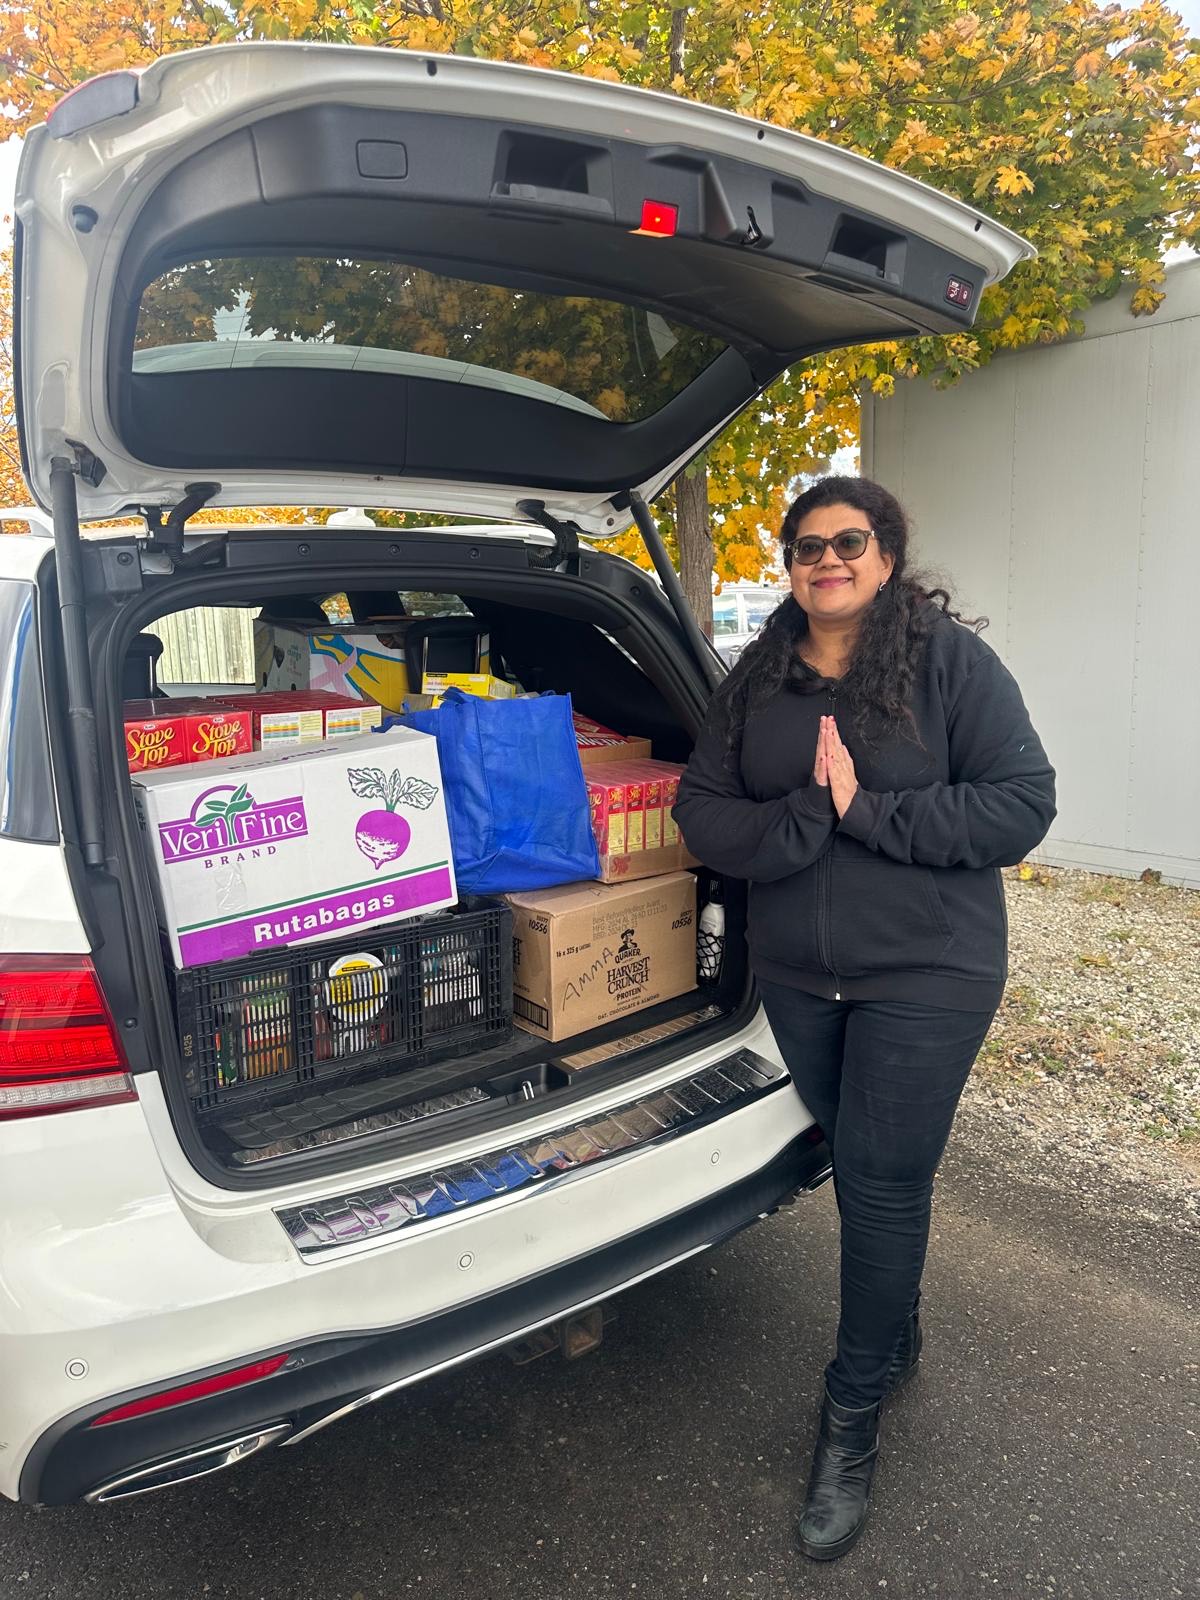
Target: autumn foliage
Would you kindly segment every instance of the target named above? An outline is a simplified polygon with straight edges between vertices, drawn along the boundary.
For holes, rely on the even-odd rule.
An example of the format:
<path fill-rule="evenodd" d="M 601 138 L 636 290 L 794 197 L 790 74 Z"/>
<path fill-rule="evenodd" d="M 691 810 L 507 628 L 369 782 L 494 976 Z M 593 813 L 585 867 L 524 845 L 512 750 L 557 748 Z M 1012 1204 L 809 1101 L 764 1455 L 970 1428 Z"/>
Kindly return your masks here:
<path fill-rule="evenodd" d="M 1163 252 L 1172 245 L 1200 241 L 1200 178 L 1195 157 L 1200 126 L 1200 50 L 1174 13 L 1155 0 L 1124 10 L 1077 0 L 969 6 L 958 0 L 888 0 L 878 5 L 837 0 L 704 0 L 689 8 L 614 0 L 503 4 L 487 0 L 266 0 L 208 5 L 201 0 L 35 0 L 26 6 L 0 5 L 0 56 L 7 64 L 5 95 L 22 128 L 42 119 L 62 93 L 92 74 L 199 44 L 291 38 L 463 53 L 563 69 L 669 91 L 811 134 L 913 174 L 991 213 L 1037 245 L 1040 256 L 985 293 L 977 326 L 970 333 L 881 344 L 820 357 L 795 368 L 709 450 L 707 464 L 720 576 L 757 577 L 785 498 L 798 476 L 856 439 L 860 386 L 887 395 L 899 378 L 958 379 L 1005 350 L 1071 334 L 1089 303 L 1125 290 L 1136 313 L 1152 314 L 1163 298 Z M 570 349 L 586 355 L 589 337 L 604 338 L 603 319 Z M 605 393 L 593 403 L 618 415 L 622 397 Z M 575 358 L 547 339 L 548 363 Z"/>

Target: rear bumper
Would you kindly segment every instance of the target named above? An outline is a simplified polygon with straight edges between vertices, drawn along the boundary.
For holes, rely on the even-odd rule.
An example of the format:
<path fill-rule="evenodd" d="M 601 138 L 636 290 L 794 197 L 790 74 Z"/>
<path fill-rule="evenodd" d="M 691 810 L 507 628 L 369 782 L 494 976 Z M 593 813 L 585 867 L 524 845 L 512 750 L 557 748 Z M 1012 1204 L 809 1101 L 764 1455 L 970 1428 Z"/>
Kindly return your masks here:
<path fill-rule="evenodd" d="M 730 1237 L 819 1179 L 828 1166 L 828 1149 L 812 1129 L 789 1143 L 762 1168 L 699 1202 L 634 1234 L 508 1288 L 415 1323 L 366 1336 L 332 1337 L 291 1348 L 296 1361 L 264 1381 L 162 1412 L 92 1429 L 89 1422 L 121 1401 L 117 1395 L 67 1415 L 38 1439 L 26 1458 L 20 1481 L 20 1500 L 37 1504 L 62 1504 L 78 1500 L 149 1465 L 277 1429 L 268 1443 L 297 1442 L 340 1416 L 441 1370 L 508 1343 L 532 1330 L 606 1298 Z"/>

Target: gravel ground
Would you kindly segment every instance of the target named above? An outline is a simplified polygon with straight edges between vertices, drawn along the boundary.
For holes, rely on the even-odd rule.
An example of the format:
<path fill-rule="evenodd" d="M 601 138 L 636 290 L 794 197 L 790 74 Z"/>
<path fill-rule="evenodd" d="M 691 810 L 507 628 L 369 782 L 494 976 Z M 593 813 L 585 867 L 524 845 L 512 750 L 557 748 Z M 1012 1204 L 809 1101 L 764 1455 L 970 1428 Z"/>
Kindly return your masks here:
<path fill-rule="evenodd" d="M 1006 995 L 969 1085 L 963 1108 L 976 1120 L 1014 1120 L 1043 1152 L 1063 1151 L 1086 1165 L 1122 1170 L 1133 1182 L 1151 1187 L 1159 1202 L 1200 1217 L 1200 894 L 1149 882 L 1026 865 L 1005 873 L 1010 922 L 1010 978 Z"/>

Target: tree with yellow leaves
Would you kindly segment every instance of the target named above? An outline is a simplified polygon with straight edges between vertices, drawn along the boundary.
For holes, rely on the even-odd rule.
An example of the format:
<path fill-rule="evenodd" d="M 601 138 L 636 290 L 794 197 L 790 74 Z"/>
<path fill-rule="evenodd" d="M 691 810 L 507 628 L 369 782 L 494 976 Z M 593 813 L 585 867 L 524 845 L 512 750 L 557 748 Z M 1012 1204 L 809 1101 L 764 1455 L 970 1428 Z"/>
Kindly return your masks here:
<path fill-rule="evenodd" d="M 1163 250 L 1200 239 L 1200 176 L 1195 157 L 1200 126 L 1200 46 L 1160 0 L 1123 9 L 1086 0 L 968 6 L 963 0 L 702 0 L 690 8 L 632 0 L 237 0 L 208 4 L 195 0 L 35 0 L 30 5 L 0 5 L 0 59 L 8 66 L 5 93 L 20 128 L 41 119 L 62 94 L 91 74 L 198 44 L 292 37 L 484 56 L 558 68 L 677 93 L 828 140 L 913 174 L 986 210 L 1033 241 L 1040 254 L 986 293 L 972 332 L 879 344 L 813 358 L 777 381 L 677 484 L 679 555 L 697 609 L 707 612 L 709 566 L 724 580 L 760 575 L 787 495 L 799 476 L 857 438 L 859 389 L 888 394 L 900 377 L 952 383 L 1004 350 L 1068 337 L 1091 302 L 1127 288 L 1135 313 L 1152 314 L 1163 298 Z M 607 392 L 594 403 L 619 411 L 621 395 Z"/>

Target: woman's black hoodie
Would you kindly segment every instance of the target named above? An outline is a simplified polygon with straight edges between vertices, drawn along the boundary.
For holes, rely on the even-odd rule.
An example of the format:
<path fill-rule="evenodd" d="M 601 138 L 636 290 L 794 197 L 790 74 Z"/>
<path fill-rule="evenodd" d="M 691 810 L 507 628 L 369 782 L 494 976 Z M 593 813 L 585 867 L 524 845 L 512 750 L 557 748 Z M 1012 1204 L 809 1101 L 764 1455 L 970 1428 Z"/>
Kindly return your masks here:
<path fill-rule="evenodd" d="M 748 718 L 738 749 L 730 750 L 718 706 L 701 734 L 679 790 L 675 816 L 690 850 L 712 869 L 750 883 L 748 937 L 754 969 L 761 977 L 831 998 L 909 1001 L 958 1009 L 993 1010 L 999 1002 L 1007 972 L 1007 924 L 1000 867 L 1018 862 L 1043 839 L 1055 814 L 1054 774 L 1011 674 L 982 638 L 938 612 L 918 670 L 910 703 L 916 728 L 867 742 L 838 716 L 839 731 L 854 760 L 860 790 L 839 821 L 828 789 L 812 779 L 820 716 L 838 713 L 837 684 L 799 669 L 778 695 Z"/>

